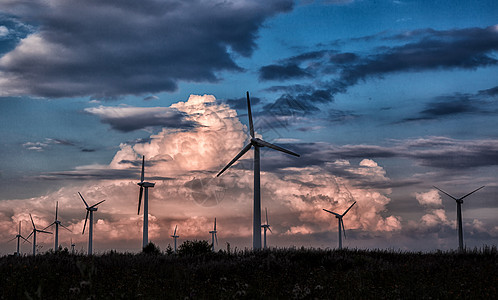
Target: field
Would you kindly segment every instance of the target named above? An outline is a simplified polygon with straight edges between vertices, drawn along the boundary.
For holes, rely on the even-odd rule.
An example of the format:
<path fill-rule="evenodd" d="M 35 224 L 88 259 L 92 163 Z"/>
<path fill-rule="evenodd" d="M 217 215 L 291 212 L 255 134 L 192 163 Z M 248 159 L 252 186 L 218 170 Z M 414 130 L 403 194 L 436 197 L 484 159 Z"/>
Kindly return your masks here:
<path fill-rule="evenodd" d="M 261 251 L 248 251 L 208 253 L 184 253 L 177 255 L 163 253 L 131 254 L 111 252 L 95 256 L 71 255 L 65 252 L 23 257 L 7 256 L 0 258 L 0 299 L 7 299 L 158 299 L 329 299 L 333 298 L 444 299 L 498 299 L 498 252 L 494 247 L 460 253 L 451 252 L 416 253 L 385 251 L 296 249 L 276 249 Z"/>

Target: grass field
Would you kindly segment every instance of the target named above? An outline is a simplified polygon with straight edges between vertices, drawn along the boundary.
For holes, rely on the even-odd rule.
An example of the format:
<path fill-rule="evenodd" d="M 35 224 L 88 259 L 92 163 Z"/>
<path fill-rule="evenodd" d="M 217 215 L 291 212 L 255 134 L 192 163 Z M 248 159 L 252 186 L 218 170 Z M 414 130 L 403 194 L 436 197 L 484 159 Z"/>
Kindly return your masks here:
<path fill-rule="evenodd" d="M 151 254 L 127 254 L 112 252 L 95 256 L 71 255 L 66 252 L 23 257 L 7 256 L 0 258 L 0 299 L 7 299 L 164 299 L 330 299 L 334 298 L 417 299 L 498 299 L 498 252 L 494 247 L 460 253 L 451 252 L 417 253 L 385 251 L 297 249 L 276 249 L 261 251 L 226 252 L 176 255 L 159 253 Z"/>

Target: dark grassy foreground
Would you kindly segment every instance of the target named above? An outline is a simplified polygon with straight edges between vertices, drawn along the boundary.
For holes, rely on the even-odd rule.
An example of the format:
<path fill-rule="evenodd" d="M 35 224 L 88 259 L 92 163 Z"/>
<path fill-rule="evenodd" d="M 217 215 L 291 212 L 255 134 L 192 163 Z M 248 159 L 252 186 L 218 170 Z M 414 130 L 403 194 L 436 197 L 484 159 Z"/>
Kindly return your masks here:
<path fill-rule="evenodd" d="M 498 252 L 494 247 L 460 254 L 451 252 L 421 253 L 351 250 L 338 251 L 299 249 L 293 250 L 286 249 L 254 252 L 218 253 L 179 256 L 159 254 L 122 254 L 114 252 L 103 255 L 89 257 L 64 253 L 39 255 L 35 257 L 0 257 L 0 299 L 85 299 L 89 298 L 108 299 L 132 298 L 147 299 L 217 299 L 241 298 L 252 299 L 264 298 L 281 299 L 377 298 L 425 299 L 430 298 L 455 299 L 459 298 L 476 299 L 498 299 Z"/>

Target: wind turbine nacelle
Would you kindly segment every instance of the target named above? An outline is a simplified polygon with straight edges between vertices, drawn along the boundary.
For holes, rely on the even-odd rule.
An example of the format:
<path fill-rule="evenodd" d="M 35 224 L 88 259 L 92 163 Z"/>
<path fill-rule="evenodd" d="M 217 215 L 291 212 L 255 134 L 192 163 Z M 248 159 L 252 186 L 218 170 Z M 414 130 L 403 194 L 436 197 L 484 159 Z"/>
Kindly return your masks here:
<path fill-rule="evenodd" d="M 147 188 L 156 186 L 155 185 L 155 183 L 145 182 L 141 182 L 137 184 L 140 186 L 145 187 Z"/>

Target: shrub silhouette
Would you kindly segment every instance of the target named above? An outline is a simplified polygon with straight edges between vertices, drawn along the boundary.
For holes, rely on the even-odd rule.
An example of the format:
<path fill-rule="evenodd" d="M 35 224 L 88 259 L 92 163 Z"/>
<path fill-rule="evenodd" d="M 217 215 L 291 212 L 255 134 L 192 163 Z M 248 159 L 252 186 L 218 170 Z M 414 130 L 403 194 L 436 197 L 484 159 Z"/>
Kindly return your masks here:
<path fill-rule="evenodd" d="M 152 255 L 158 255 L 161 253 L 160 248 L 153 243 L 151 242 L 150 242 L 143 248 L 142 253 Z"/>
<path fill-rule="evenodd" d="M 198 240 L 190 241 L 188 240 L 184 242 L 178 247 L 178 254 L 181 256 L 191 256 L 200 255 L 204 254 L 211 253 L 211 245 L 207 242 L 209 241 L 204 240 L 196 241 Z"/>

